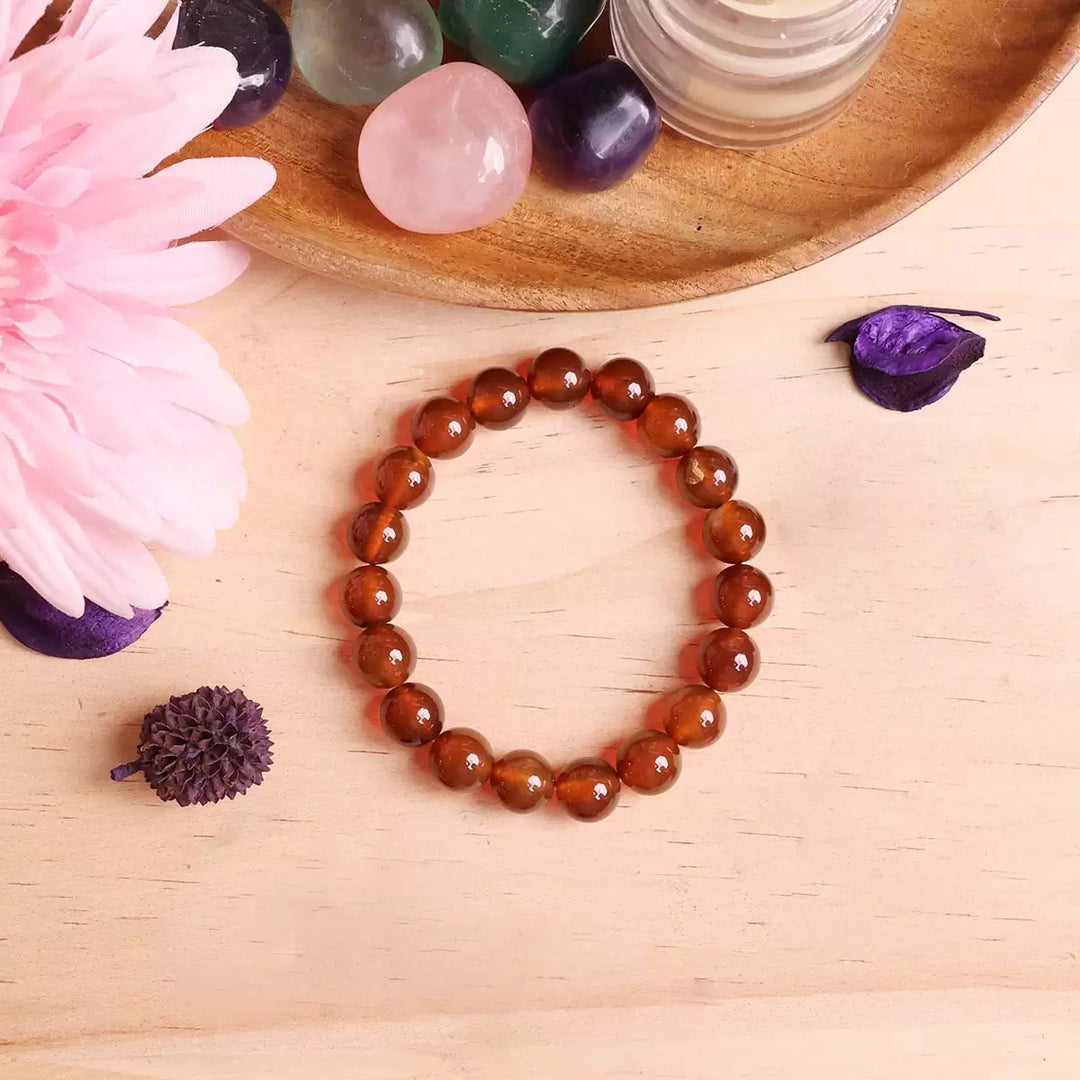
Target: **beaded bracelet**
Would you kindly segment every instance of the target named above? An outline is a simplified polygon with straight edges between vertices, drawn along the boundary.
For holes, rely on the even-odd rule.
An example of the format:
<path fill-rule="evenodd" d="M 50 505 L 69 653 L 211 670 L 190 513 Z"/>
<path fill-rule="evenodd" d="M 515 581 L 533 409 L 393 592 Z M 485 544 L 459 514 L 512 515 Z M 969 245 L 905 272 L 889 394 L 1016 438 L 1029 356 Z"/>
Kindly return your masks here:
<path fill-rule="evenodd" d="M 489 781 L 502 804 L 517 813 L 535 810 L 555 797 L 575 819 L 597 821 L 613 811 L 623 784 L 647 795 L 664 791 L 674 783 L 680 771 L 680 748 L 711 745 L 724 731 L 727 713 L 719 693 L 741 690 L 756 676 L 760 652 L 745 630 L 765 620 L 773 605 L 773 589 L 764 572 L 745 564 L 761 550 L 765 539 L 765 521 L 752 505 L 732 498 L 738 477 L 734 459 L 716 446 L 697 445 L 699 417 L 691 402 L 677 395 L 655 394 L 651 376 L 641 364 L 629 358 L 612 359 L 592 374 L 576 352 L 558 347 L 542 353 L 531 363 L 527 380 L 509 369 L 491 367 L 474 378 L 465 403 L 450 397 L 436 397 L 422 406 L 412 420 L 413 446 L 398 446 L 379 459 L 373 479 L 377 499 L 360 508 L 349 528 L 349 547 L 363 563 L 343 580 L 342 603 L 349 621 L 363 628 L 352 651 L 357 668 L 369 685 L 388 690 L 380 705 L 380 720 L 387 734 L 408 747 L 429 746 L 431 770 L 441 783 L 454 790 L 480 789 Z M 573 407 L 590 394 L 602 411 L 620 421 L 637 421 L 642 441 L 663 458 L 678 458 L 677 487 L 689 504 L 708 511 L 703 520 L 704 545 L 715 558 L 730 565 L 715 577 L 712 605 L 723 626 L 709 633 L 699 645 L 696 663 L 704 685 L 688 685 L 673 695 L 664 712 L 664 731 L 645 729 L 634 733 L 617 752 L 615 767 L 599 756 L 575 760 L 558 772 L 537 752 L 518 750 L 496 759 L 485 737 L 468 728 L 443 729 L 443 704 L 433 689 L 410 680 L 417 653 L 410 635 L 391 623 L 400 608 L 401 587 L 384 565 L 395 558 L 407 543 L 408 531 L 403 511 L 421 504 L 431 492 L 434 477 L 431 459 L 456 457 L 469 446 L 476 423 L 492 429 L 508 428 L 519 420 L 532 397 L 555 409 Z"/>

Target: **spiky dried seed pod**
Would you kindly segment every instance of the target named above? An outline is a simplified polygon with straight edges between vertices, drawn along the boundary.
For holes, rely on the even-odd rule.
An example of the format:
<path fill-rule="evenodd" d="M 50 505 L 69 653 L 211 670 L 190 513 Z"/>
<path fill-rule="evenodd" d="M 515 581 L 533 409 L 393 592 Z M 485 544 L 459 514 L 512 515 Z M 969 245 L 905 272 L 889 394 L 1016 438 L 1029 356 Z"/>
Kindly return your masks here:
<path fill-rule="evenodd" d="M 112 780 L 122 780 L 140 770 L 156 793 L 163 801 L 175 801 L 181 806 L 214 802 L 245 793 L 250 786 L 260 783 L 272 764 L 271 742 L 261 707 L 239 690 L 203 687 L 191 693 L 170 699 L 147 714 L 143 722 L 137 760 L 111 770 Z"/>

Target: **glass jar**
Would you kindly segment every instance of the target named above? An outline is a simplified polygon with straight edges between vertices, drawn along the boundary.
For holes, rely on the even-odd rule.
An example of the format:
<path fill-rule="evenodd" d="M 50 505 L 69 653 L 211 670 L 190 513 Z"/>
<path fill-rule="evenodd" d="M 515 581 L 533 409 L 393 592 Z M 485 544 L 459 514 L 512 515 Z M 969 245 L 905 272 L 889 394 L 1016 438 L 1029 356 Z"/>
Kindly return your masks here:
<path fill-rule="evenodd" d="M 611 0 L 612 29 L 617 54 L 636 70 L 655 97 L 666 122 L 681 133 L 713 145 L 750 149 L 780 144 L 804 136 L 836 116 L 862 86 L 883 48 L 904 0 Z"/>

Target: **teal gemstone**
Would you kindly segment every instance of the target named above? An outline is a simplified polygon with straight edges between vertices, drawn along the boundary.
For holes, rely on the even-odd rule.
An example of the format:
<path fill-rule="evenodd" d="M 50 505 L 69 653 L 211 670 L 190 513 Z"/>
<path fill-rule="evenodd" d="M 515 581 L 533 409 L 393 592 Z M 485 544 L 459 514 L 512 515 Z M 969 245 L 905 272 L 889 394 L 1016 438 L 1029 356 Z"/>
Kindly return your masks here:
<path fill-rule="evenodd" d="M 511 84 L 533 84 L 545 81 L 558 73 L 602 12 L 606 0 L 517 0 L 441 0 L 439 18 L 445 36 L 464 49 L 480 64 L 491 69 Z"/>

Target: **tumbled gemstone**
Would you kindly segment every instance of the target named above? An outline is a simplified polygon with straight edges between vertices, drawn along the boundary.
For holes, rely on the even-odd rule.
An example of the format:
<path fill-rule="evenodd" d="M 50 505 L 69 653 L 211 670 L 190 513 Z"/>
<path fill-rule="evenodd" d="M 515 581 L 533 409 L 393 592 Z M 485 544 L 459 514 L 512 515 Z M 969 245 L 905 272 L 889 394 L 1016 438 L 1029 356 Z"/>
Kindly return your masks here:
<path fill-rule="evenodd" d="M 305 79 L 318 94 L 336 103 L 349 106 L 379 103 L 414 78 L 438 66 L 442 61 L 443 39 L 436 15 L 427 0 L 292 0 L 291 27 L 297 64 Z"/>
<path fill-rule="evenodd" d="M 635 72 L 622 61 L 610 56 L 579 71 L 564 75 L 543 89 L 528 109 L 534 140 L 534 157 L 551 182 L 573 189 L 601 191 L 619 184 L 635 172 L 655 145 L 661 126 L 660 113 L 653 98 Z"/>
<path fill-rule="evenodd" d="M 463 48 L 479 63 L 513 84 L 540 83 L 557 74 L 601 13 L 605 0 L 545 0 L 543 4 L 514 0 L 440 0 L 439 20 L 447 38 Z"/>
<path fill-rule="evenodd" d="M 419 233 L 446 234 L 478 228 L 503 216 L 519 201 L 527 182 L 532 154 L 531 134 L 524 108 L 511 88 L 492 72 L 470 63 L 451 63 L 427 72 L 398 90 L 377 107 L 363 126 L 358 147 L 358 163 L 364 190 L 377 210 L 400 228 Z"/>
<path fill-rule="evenodd" d="M 230 128 L 254 123 L 266 115 L 279 102 L 287 87 L 291 73 L 292 49 L 289 31 L 279 15 L 261 0 L 182 0 L 174 49 L 202 44 L 223 48 L 236 58 L 240 80 L 238 88 L 232 100 L 212 126 L 218 128 Z"/>

